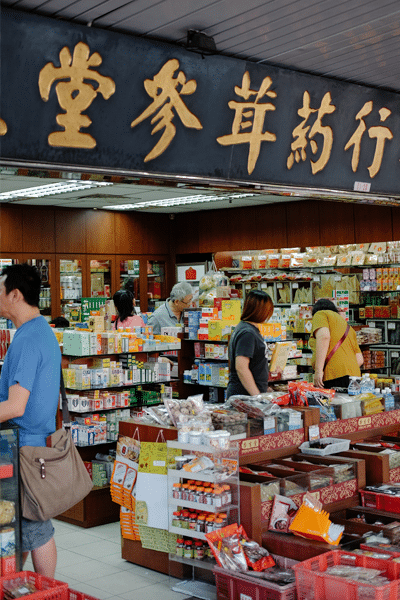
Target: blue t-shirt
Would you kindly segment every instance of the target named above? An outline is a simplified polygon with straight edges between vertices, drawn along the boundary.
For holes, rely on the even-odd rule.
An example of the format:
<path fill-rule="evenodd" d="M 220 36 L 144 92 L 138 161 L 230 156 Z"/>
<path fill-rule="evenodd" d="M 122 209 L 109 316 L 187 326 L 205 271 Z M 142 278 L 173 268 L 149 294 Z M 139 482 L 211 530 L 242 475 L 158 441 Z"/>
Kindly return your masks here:
<path fill-rule="evenodd" d="M 55 418 L 58 404 L 60 384 L 61 354 L 58 342 L 53 332 L 44 317 L 40 316 L 25 323 L 17 329 L 4 361 L 0 379 L 0 402 L 8 400 L 9 387 L 18 383 L 30 392 L 24 415 L 11 420 L 10 423 L 17 424 L 20 429 L 20 446 L 46 446 L 46 437 L 55 431 Z"/>

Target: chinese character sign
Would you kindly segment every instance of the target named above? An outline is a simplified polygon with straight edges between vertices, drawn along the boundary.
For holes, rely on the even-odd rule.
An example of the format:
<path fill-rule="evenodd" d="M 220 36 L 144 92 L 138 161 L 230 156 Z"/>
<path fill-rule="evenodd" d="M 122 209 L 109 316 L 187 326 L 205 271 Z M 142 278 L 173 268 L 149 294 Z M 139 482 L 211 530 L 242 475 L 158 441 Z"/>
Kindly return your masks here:
<path fill-rule="evenodd" d="M 276 134 L 267 131 L 263 132 L 265 117 L 267 111 L 275 111 L 275 106 L 269 102 L 260 102 L 264 97 L 277 98 L 276 92 L 270 89 L 273 80 L 269 77 L 264 78 L 258 91 L 250 89 L 250 76 L 247 70 L 242 79 L 242 87 L 235 86 L 234 90 L 236 95 L 244 99 L 244 102 L 229 101 L 228 105 L 235 113 L 232 128 L 232 133 L 217 138 L 218 143 L 225 146 L 230 145 L 245 144 L 249 144 L 249 151 L 247 167 L 248 173 L 251 174 L 255 168 L 259 155 L 261 147 L 261 142 L 265 141 L 276 142 Z M 253 96 L 255 100 L 249 101 Z"/>
<path fill-rule="evenodd" d="M 314 174 L 324 169 L 330 157 L 333 143 L 333 132 L 331 127 L 322 125 L 322 119 L 325 115 L 333 113 L 336 108 L 331 102 L 331 95 L 329 91 L 324 95 L 319 109 L 314 109 L 310 107 L 310 94 L 306 90 L 303 95 L 303 106 L 297 111 L 299 116 L 304 120 L 293 130 L 293 136 L 295 140 L 291 145 L 291 152 L 287 160 L 287 166 L 290 170 L 296 160 L 297 164 L 300 160 L 305 161 L 307 157 L 306 150 L 309 140 L 312 153 L 316 154 L 318 150 L 318 145 L 314 138 L 316 134 L 321 134 L 323 139 L 322 148 L 319 159 L 315 161 L 310 160 L 312 173 Z M 306 125 L 309 118 L 313 113 L 317 113 L 317 117 L 313 125 Z"/>
<path fill-rule="evenodd" d="M 92 122 L 88 116 L 82 114 L 91 104 L 99 93 L 107 100 L 115 91 L 115 84 L 112 79 L 101 75 L 91 68 L 99 66 L 102 62 L 101 56 L 96 52 L 90 56 L 90 49 L 85 43 L 80 42 L 75 46 L 72 58 L 68 47 L 64 47 L 60 52 L 60 67 L 56 67 L 51 63 L 47 63 L 39 73 L 39 88 L 42 99 L 48 101 L 51 87 L 54 82 L 60 80 L 55 87 L 58 101 L 60 106 L 65 112 L 56 116 L 57 123 L 63 127 L 63 131 L 52 132 L 48 137 L 48 141 L 51 146 L 79 148 L 86 148 L 90 149 L 96 147 L 96 140 L 88 133 L 80 132 L 81 128 L 87 128 Z M 88 81 L 93 81 L 97 84 L 96 88 Z"/>
<path fill-rule="evenodd" d="M 351 165 L 353 172 L 357 172 L 360 157 L 361 145 L 363 135 L 367 129 L 364 117 L 368 116 L 373 111 L 373 101 L 365 102 L 365 104 L 357 114 L 355 119 L 359 121 L 359 125 L 343 149 L 346 151 L 352 146 L 354 146 L 353 151 Z M 379 171 L 382 163 L 385 141 L 393 139 L 393 135 L 390 129 L 384 126 L 374 126 L 369 128 L 368 132 L 369 138 L 376 138 L 376 144 L 373 162 L 368 168 L 371 178 L 375 177 Z M 379 110 L 380 121 L 383 122 L 391 115 L 391 111 L 384 107 Z"/>
<path fill-rule="evenodd" d="M 4 120 L 0 118 L 0 136 L 4 136 L 7 132 L 7 125 Z"/>
<path fill-rule="evenodd" d="M 186 81 L 186 77 L 183 71 L 179 71 L 175 78 L 174 74 L 179 68 L 179 61 L 175 59 L 170 59 L 152 80 L 146 79 L 144 85 L 146 92 L 154 100 L 144 112 L 131 123 L 132 128 L 154 114 L 151 123 L 154 127 L 151 133 L 153 135 L 164 128 L 162 136 L 149 154 L 145 157 L 144 162 L 150 161 L 159 156 L 168 148 L 176 133 L 176 128 L 172 121 L 174 117 L 174 110 L 185 127 L 197 129 L 202 129 L 202 125 L 198 118 L 190 112 L 180 96 L 193 94 L 196 90 L 197 84 L 195 80 Z"/>

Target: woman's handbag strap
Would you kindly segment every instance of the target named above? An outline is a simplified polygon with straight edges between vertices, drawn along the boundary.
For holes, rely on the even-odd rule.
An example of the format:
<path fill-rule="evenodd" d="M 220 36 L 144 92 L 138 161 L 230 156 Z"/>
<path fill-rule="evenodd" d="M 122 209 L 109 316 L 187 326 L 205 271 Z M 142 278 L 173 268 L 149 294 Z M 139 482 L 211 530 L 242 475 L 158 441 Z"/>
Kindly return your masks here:
<path fill-rule="evenodd" d="M 348 334 L 350 329 L 350 325 L 348 323 L 346 329 L 346 330 L 342 337 L 341 338 L 327 356 L 325 360 L 324 366 L 324 370 L 332 357 L 344 341 L 346 338 Z"/>
<path fill-rule="evenodd" d="M 60 375 L 60 389 L 62 400 L 62 411 L 63 427 L 66 428 L 70 428 L 71 424 L 70 416 L 68 408 L 68 402 L 66 394 L 63 376 L 62 370 L 61 368 Z"/>

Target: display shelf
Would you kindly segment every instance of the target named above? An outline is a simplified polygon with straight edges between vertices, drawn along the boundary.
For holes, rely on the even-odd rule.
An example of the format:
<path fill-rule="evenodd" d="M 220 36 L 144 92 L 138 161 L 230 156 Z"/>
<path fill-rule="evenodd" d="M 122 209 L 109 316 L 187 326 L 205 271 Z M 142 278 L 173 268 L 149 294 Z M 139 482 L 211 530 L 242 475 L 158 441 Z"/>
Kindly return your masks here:
<path fill-rule="evenodd" d="M 123 389 L 146 385 L 157 384 L 162 384 L 169 383 L 174 381 L 178 381 L 178 379 L 169 379 L 171 380 L 155 381 L 135 383 L 124 385 L 103 386 L 99 387 L 82 388 L 78 388 L 67 386 L 65 386 L 67 390 L 85 392 L 97 390 Z"/>
<path fill-rule="evenodd" d="M 187 338 L 182 338 L 182 340 L 192 342 L 199 342 L 221 344 L 227 344 L 230 342 L 227 340 L 217 340 L 201 339 L 195 338 L 197 339 Z"/>
<path fill-rule="evenodd" d="M 174 527 L 170 524 L 169 531 L 170 533 L 174 533 L 184 537 L 189 537 L 194 539 L 198 539 L 204 541 L 206 541 L 205 533 L 197 531 L 186 529 L 185 529 L 178 527 Z"/>
<path fill-rule="evenodd" d="M 1 481 L 0 492 L 0 501 L 12 503 L 14 507 L 14 518 L 4 518 L 0 527 L 0 538 L 4 531 L 4 540 L 2 540 L 2 546 L 14 547 L 15 551 L 9 557 L 6 552 L 1 558 L 1 564 L 2 574 L 6 575 L 16 571 L 20 571 L 22 567 L 21 540 L 21 523 L 20 492 L 18 428 L 10 426 L 5 423 L 0 425 L 0 477 Z"/>
<path fill-rule="evenodd" d="M 224 389 L 228 388 L 225 386 L 214 384 L 203 384 L 196 382 L 188 382 L 184 381 L 184 384 L 187 385 L 199 386 L 206 389 L 211 387 L 215 388 Z"/>
<path fill-rule="evenodd" d="M 194 510 L 202 510 L 205 512 L 215 513 L 219 513 L 233 509 L 238 509 L 239 507 L 233 504 L 226 505 L 219 507 L 217 507 L 210 505 L 203 504 L 196 502 L 185 501 L 180 499 L 170 498 L 169 500 L 169 504 L 176 507 L 178 506 L 186 508 L 190 508 Z M 203 480 L 198 479 L 202 482 Z M 227 479 L 223 481 L 228 481 Z"/>
<path fill-rule="evenodd" d="M 175 554 L 169 553 L 169 560 L 172 561 L 177 562 L 188 565 L 198 568 L 209 570 L 213 570 L 216 566 L 216 562 L 211 560 L 204 560 L 192 559 L 180 557 Z"/>

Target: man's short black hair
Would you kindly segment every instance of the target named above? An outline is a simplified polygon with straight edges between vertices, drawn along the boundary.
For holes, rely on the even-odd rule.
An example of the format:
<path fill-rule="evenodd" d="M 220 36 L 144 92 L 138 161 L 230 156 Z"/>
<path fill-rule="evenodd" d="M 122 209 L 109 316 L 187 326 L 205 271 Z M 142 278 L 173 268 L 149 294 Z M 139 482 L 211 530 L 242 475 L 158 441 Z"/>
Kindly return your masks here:
<path fill-rule="evenodd" d="M 339 313 L 339 312 L 336 306 L 331 300 L 324 298 L 322 298 L 317 301 L 314 305 L 312 311 L 312 313 L 313 317 L 315 313 L 319 311 L 326 310 L 330 310 Z"/>
<path fill-rule="evenodd" d="M 41 284 L 41 278 L 36 267 L 24 263 L 20 264 L 8 265 L 4 267 L 1 273 L 1 277 L 6 276 L 4 283 L 7 295 L 12 291 L 16 289 L 20 291 L 22 294 L 26 303 L 31 306 L 39 307 L 39 300 Z"/>

